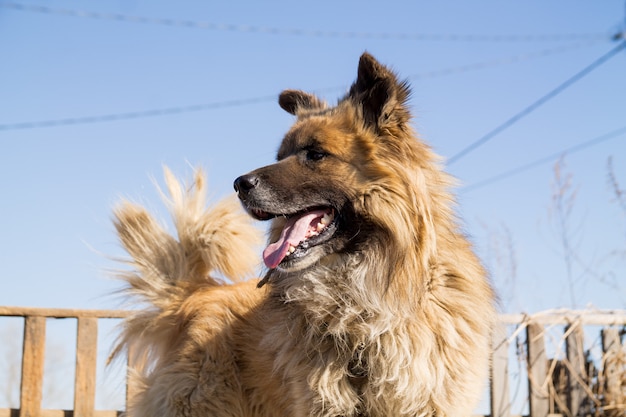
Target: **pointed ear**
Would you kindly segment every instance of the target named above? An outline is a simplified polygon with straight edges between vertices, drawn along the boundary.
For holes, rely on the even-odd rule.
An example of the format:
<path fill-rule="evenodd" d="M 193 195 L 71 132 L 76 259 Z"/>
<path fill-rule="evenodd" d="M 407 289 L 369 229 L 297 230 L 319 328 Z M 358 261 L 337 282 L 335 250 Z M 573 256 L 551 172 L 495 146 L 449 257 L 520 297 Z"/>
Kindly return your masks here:
<path fill-rule="evenodd" d="M 361 106 L 366 123 L 380 129 L 389 123 L 400 124 L 406 123 L 409 119 L 409 113 L 405 105 L 410 95 L 410 91 L 407 82 L 399 82 L 394 73 L 377 61 L 373 56 L 366 52 L 360 58 L 357 79 L 351 87 L 348 96 L 355 104 Z"/>
<path fill-rule="evenodd" d="M 297 114 L 299 110 L 314 110 L 318 109 L 321 110 L 326 108 L 326 104 L 315 96 L 311 94 L 298 90 L 284 90 L 279 97 L 279 106 L 289 113 L 295 115 Z"/>

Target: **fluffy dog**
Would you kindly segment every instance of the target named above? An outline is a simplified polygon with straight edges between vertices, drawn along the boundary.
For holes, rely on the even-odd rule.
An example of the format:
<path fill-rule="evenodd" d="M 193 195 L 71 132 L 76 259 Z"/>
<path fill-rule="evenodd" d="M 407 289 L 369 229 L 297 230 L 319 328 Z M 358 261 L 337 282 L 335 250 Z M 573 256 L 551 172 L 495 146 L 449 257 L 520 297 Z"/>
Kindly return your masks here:
<path fill-rule="evenodd" d="M 135 311 L 126 321 L 116 353 L 128 347 L 138 365 L 134 382 L 138 391 L 128 410 L 130 416 L 296 416 L 470 416 L 487 376 L 490 334 L 495 316 L 493 292 L 483 270 L 455 218 L 450 178 L 440 169 L 438 157 L 412 132 L 408 107 L 409 86 L 367 53 L 361 55 L 356 82 L 334 108 L 312 95 L 294 89 L 282 92 L 278 104 L 297 118 L 278 149 L 277 162 L 235 179 L 235 187 L 242 205 L 255 220 L 272 220 L 267 248 L 262 253 L 268 271 L 261 280 L 240 281 L 257 261 L 252 250 L 257 235 L 248 218 L 230 199 L 207 211 L 201 174 L 197 174 L 193 185 L 185 188 L 166 171 L 171 209 L 179 239 L 168 235 L 143 208 L 126 202 L 116 210 L 116 227 L 122 242 L 132 257 L 133 270 L 120 274 L 128 282 L 127 291 L 145 301 L 145 309 Z M 229 284 L 212 277 L 217 271 L 237 284 Z"/>

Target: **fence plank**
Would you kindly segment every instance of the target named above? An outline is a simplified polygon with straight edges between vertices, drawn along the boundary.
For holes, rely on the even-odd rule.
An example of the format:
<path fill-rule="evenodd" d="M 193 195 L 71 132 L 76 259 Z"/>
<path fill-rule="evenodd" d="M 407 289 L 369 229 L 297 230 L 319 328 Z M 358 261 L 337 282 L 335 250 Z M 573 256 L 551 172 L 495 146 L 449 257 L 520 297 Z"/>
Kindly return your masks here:
<path fill-rule="evenodd" d="M 508 335 L 506 326 L 502 324 L 498 324 L 494 330 L 492 337 L 492 345 L 493 351 L 492 355 L 491 382 L 490 390 L 492 417 L 509 417 L 511 404 L 509 398 L 508 358 L 509 343 L 507 339 Z"/>
<path fill-rule="evenodd" d="M 622 325 L 626 324 L 626 310 L 609 310 L 600 312 L 589 310 L 580 310 L 556 309 L 536 313 L 531 316 L 524 314 L 505 314 L 499 315 L 499 321 L 508 324 L 516 324 L 526 322 L 529 318 L 532 322 L 547 325 L 556 325 L 560 324 L 565 325 L 578 321 L 585 325 L 598 325 L 602 326 L 617 325 Z"/>
<path fill-rule="evenodd" d="M 85 309 L 44 308 L 34 307 L 4 306 L 0 306 L 0 316 L 11 316 L 15 317 L 36 316 L 44 316 L 50 318 L 70 318 L 85 317 L 108 318 L 124 318 L 128 316 L 130 311 L 124 310 L 107 310 Z"/>
<path fill-rule="evenodd" d="M 548 415 L 549 411 L 549 398 L 547 386 L 547 358 L 545 349 L 544 334 L 544 329 L 542 325 L 535 323 L 530 323 L 527 328 L 528 370 L 529 401 L 530 407 L 530 417 L 542 417 Z"/>
<path fill-rule="evenodd" d="M 135 349 L 133 344 L 129 344 L 127 350 L 127 365 L 126 388 L 126 410 L 128 410 L 133 398 L 137 391 L 137 387 L 135 385 L 133 374 L 135 371 L 136 366 L 135 362 L 136 358 L 136 354 Z"/>
<path fill-rule="evenodd" d="M 621 379 L 622 370 L 619 365 L 619 356 L 622 349 L 619 331 L 616 327 L 602 329 L 601 333 L 602 337 L 602 347 L 604 354 L 603 372 L 605 381 L 604 384 L 606 402 L 605 406 L 611 406 L 616 407 L 622 398 Z"/>
<path fill-rule="evenodd" d="M 44 366 L 46 318 L 42 316 L 25 316 L 21 383 L 20 406 L 20 417 L 38 417 L 41 411 L 42 389 Z"/>
<path fill-rule="evenodd" d="M 96 318 L 86 318 L 78 317 L 77 332 L 76 371 L 74 398 L 74 416 L 79 417 L 93 417 L 94 413 L 95 405 L 96 361 L 97 363 L 97 340 L 98 322 Z"/>
<path fill-rule="evenodd" d="M 566 342 L 566 352 L 568 363 L 568 386 L 567 405 L 571 415 L 577 416 L 585 399 L 586 395 L 582 385 L 586 379 L 586 364 L 584 348 L 584 338 L 583 329 L 579 322 L 566 326 L 565 331 L 567 335 Z"/>

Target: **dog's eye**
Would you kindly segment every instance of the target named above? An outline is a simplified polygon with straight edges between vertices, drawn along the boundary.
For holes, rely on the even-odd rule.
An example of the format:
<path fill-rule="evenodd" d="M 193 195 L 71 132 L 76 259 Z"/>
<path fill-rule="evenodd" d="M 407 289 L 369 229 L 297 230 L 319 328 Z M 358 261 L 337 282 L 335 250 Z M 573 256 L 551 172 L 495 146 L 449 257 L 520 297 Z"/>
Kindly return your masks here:
<path fill-rule="evenodd" d="M 306 159 L 310 161 L 318 161 L 324 158 L 328 155 L 327 153 L 319 150 L 312 149 L 308 149 L 307 151 L 306 149 Z"/>

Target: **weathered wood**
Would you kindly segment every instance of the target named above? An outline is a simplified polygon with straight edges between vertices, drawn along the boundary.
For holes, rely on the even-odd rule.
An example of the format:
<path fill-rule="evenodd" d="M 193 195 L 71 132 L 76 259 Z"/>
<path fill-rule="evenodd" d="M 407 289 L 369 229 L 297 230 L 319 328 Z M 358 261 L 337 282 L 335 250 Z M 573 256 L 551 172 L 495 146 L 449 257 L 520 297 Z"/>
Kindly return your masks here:
<path fill-rule="evenodd" d="M 136 357 L 133 345 L 129 343 L 127 351 L 127 365 L 126 388 L 126 410 L 128 410 L 129 406 L 133 398 L 137 391 L 137 387 L 135 385 L 133 374 L 135 372 L 136 366 L 135 361 Z"/>
<path fill-rule="evenodd" d="M 490 394 L 492 417 L 510 417 L 511 406 L 509 396 L 508 356 L 509 344 L 506 325 L 498 324 L 494 330 L 492 337 L 492 347 L 493 351 L 492 356 Z"/>
<path fill-rule="evenodd" d="M 40 417 L 73 417 L 76 415 L 73 410 L 63 410 L 45 409 L 41 411 Z M 124 413 L 123 411 L 109 410 L 96 410 L 94 413 L 94 417 L 121 417 Z M 16 409 L 0 408 L 0 417 L 18 417 L 20 410 Z"/>
<path fill-rule="evenodd" d="M 537 313 L 530 316 L 523 314 L 501 314 L 498 318 L 501 323 L 510 324 L 517 324 L 529 321 L 540 324 L 549 325 L 567 325 L 575 322 L 579 322 L 583 325 L 599 325 L 603 326 L 622 325 L 626 325 L 626 311 L 622 310 L 600 312 L 580 310 L 553 310 L 545 312 Z"/>
<path fill-rule="evenodd" d="M 0 408 L 0 417 L 19 417 L 19 409 Z"/>
<path fill-rule="evenodd" d="M 42 392 L 44 365 L 46 318 L 41 316 L 25 316 L 22 362 L 21 387 L 20 396 L 20 417 L 39 417 L 41 408 Z"/>
<path fill-rule="evenodd" d="M 620 401 L 622 397 L 621 380 L 621 375 L 624 369 L 620 369 L 618 359 L 622 349 L 619 331 L 616 327 L 606 328 L 601 331 L 602 339 L 602 347 L 604 355 L 603 371 L 604 381 L 604 394 L 607 401 L 605 406 L 611 406 L 615 407 Z"/>
<path fill-rule="evenodd" d="M 101 310 L 79 309 L 44 308 L 20 307 L 0 306 L 0 316 L 18 317 L 35 316 L 44 316 L 50 318 L 76 318 L 80 317 L 89 318 L 125 318 L 132 312 L 125 310 Z"/>
<path fill-rule="evenodd" d="M 535 323 L 530 323 L 527 328 L 528 381 L 529 393 L 530 417 L 542 417 L 548 415 L 549 411 L 549 398 L 547 386 L 547 358 L 545 350 L 544 333 L 544 329 L 542 325 Z"/>
<path fill-rule="evenodd" d="M 586 364 L 584 348 L 584 336 L 582 327 L 579 323 L 575 323 L 565 328 L 566 338 L 566 353 L 568 364 L 568 385 L 567 406 L 571 414 L 577 416 L 586 397 L 586 393 L 582 385 L 586 379 Z"/>
<path fill-rule="evenodd" d="M 97 339 L 98 323 L 96 318 L 87 318 L 79 317 L 77 325 L 76 375 L 75 378 L 74 403 L 74 416 L 79 417 L 93 417 L 95 406 L 96 371 L 97 355 Z"/>

